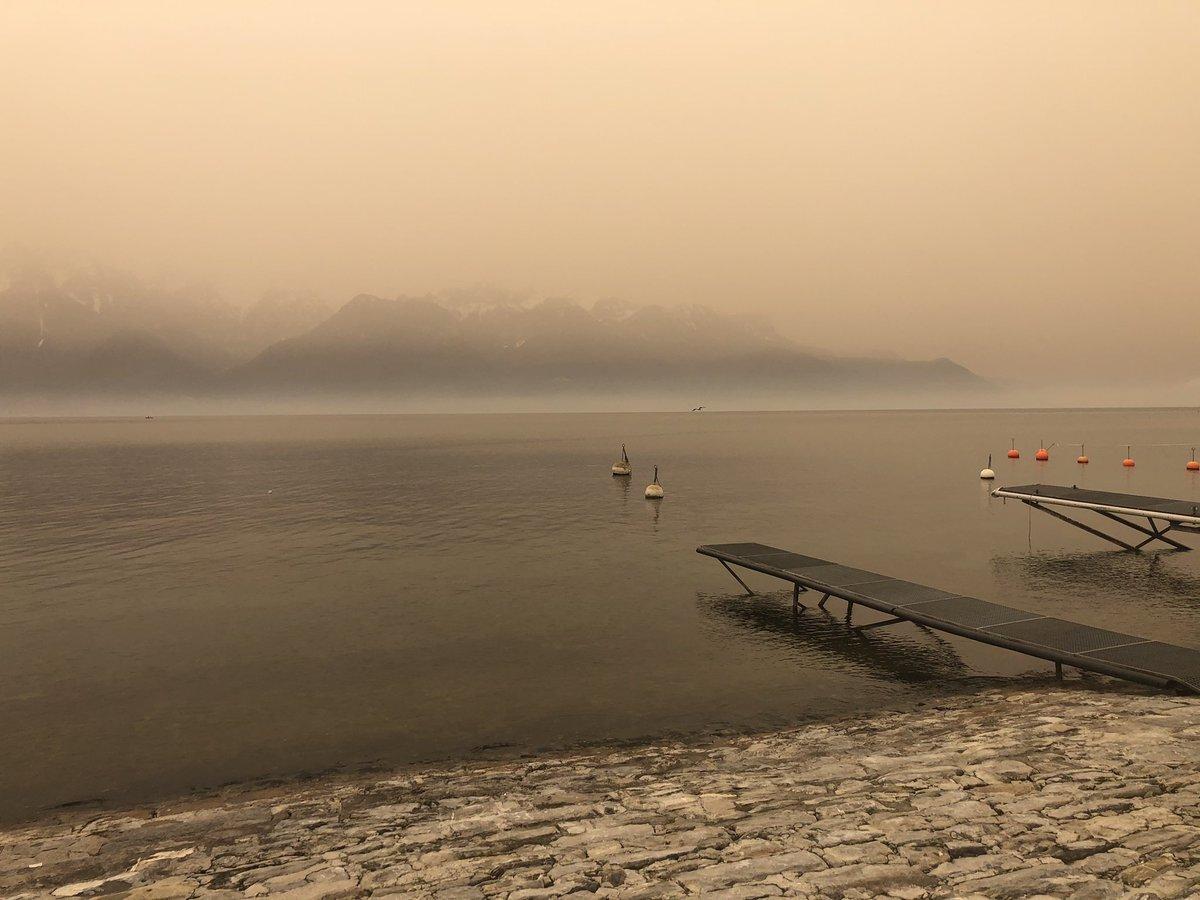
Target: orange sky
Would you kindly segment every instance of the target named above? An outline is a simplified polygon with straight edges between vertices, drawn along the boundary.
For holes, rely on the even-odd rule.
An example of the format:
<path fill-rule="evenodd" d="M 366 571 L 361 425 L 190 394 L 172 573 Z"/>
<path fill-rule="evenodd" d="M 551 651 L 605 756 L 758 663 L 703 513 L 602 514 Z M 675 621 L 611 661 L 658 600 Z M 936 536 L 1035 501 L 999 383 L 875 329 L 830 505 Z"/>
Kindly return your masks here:
<path fill-rule="evenodd" d="M 328 295 L 415 293 L 482 282 L 587 300 L 616 295 L 637 302 L 691 302 L 768 315 L 794 339 L 839 351 L 886 351 L 917 357 L 949 355 L 986 374 L 1128 368 L 1132 376 L 1175 378 L 1192 374 L 1200 277 L 1200 9 L 1196 2 L 862 2 L 656 3 L 156 2 L 12 0 L 0 6 L 0 242 L 79 259 L 95 258 L 152 276 L 213 278 L 233 297 L 272 287 L 312 287 Z"/>

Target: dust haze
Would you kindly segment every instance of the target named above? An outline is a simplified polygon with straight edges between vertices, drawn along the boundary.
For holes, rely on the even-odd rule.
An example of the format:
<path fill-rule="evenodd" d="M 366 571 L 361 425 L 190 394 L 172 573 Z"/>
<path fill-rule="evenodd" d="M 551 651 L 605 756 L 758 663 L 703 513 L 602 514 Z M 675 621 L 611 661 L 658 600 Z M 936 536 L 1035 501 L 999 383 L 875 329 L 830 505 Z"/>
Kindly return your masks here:
<path fill-rule="evenodd" d="M 684 378 L 677 401 L 728 385 L 731 405 L 871 404 L 875 379 L 911 378 L 925 401 L 950 403 L 1193 403 L 1200 386 L 1193 359 L 1200 262 L 1200 8 L 1193 2 L 656 4 L 275 2 L 9 2 L 0 7 L 0 247 L 5 247 L 0 372 L 34 394 L 106 371 L 134 358 L 141 376 L 178 378 L 188 394 L 243 402 L 245 384 L 268 393 L 304 374 L 337 372 L 328 398 L 383 376 L 369 408 L 392 391 L 414 397 L 414 373 L 349 339 L 369 327 L 413 339 L 415 323 L 430 328 L 423 371 L 443 371 L 456 402 L 499 372 L 504 396 L 527 397 L 542 377 L 563 386 L 555 403 L 590 407 L 618 363 L 634 378 Z M 737 340 L 675 348 L 681 356 L 713 353 L 716 374 L 655 358 L 653 332 L 637 356 L 632 316 L 648 329 L 707 328 Z M 563 360 L 547 347 L 516 365 L 503 355 L 557 320 L 585 359 Z M 843 394 L 788 390 L 796 374 L 843 386 Z M 471 366 L 451 367 L 448 347 L 469 347 Z M 488 313 L 460 301 L 483 284 Z"/>

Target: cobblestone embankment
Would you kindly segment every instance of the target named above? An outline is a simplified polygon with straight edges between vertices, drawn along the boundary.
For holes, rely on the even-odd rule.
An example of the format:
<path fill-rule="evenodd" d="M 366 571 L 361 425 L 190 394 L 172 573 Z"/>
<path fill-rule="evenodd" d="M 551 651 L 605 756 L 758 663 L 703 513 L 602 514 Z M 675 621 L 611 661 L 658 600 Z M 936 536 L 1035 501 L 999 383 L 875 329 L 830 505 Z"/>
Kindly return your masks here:
<path fill-rule="evenodd" d="M 528 898 L 584 893 L 612 897 L 708 896 L 953 897 L 1181 897 L 1200 893 L 1200 699 L 1150 695 L 1118 687 L 988 690 L 907 710 L 815 724 L 768 735 L 573 753 L 310 782 L 267 796 L 245 793 L 194 799 L 148 811 L 63 818 L 0 832 L 0 895 L 172 898 L 204 895 L 324 898 L 379 895 Z"/>

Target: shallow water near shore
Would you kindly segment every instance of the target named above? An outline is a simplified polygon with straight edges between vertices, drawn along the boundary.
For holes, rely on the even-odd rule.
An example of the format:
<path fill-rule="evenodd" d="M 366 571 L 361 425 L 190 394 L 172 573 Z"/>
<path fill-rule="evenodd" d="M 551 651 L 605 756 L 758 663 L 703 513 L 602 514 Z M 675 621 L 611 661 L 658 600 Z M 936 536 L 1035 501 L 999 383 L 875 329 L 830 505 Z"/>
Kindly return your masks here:
<path fill-rule="evenodd" d="M 1183 468 L 1189 445 L 1200 440 L 1200 413 L 1182 410 L 749 413 L 102 419 L 0 422 L 0 801 L 0 818 L 12 820 L 69 802 L 138 800 L 234 781 L 342 766 L 452 757 L 482 746 L 532 747 L 734 727 L 766 728 L 810 717 L 875 708 L 937 689 L 948 680 L 1026 672 L 1043 680 L 1048 665 L 907 625 L 850 634 L 840 604 L 793 619 L 782 584 L 750 575 L 761 596 L 748 599 L 718 564 L 692 552 L 699 543 L 754 540 L 1067 618 L 1193 646 L 1200 645 L 1200 554 L 1126 554 L 1028 509 L 992 499 L 976 475 L 992 451 L 999 484 L 1041 481 L 1200 500 L 1200 479 Z M 629 445 L 634 477 L 614 480 L 607 472 L 623 441 Z M 656 463 L 667 495 L 660 504 L 641 498 Z M 1045 465 L 1031 458 L 1041 438 L 1060 444 Z M 1067 441 L 1085 441 L 1092 464 L 1080 468 Z M 1003 457 L 1014 434 L 1025 458 Z M 1131 441 L 1138 466 L 1119 465 Z"/>

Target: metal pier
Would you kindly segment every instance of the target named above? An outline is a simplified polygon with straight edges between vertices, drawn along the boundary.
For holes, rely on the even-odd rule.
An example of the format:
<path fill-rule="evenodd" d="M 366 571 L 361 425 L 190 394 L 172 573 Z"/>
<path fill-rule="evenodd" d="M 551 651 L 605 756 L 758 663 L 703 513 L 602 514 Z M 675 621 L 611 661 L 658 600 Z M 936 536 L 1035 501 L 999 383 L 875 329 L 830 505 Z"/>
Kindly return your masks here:
<path fill-rule="evenodd" d="M 820 607 L 833 597 L 846 601 L 848 616 L 858 604 L 885 614 L 890 619 L 861 626 L 872 628 L 907 622 L 1054 662 L 1060 678 L 1063 665 L 1163 688 L 1200 693 L 1200 651 L 1055 618 L 902 580 L 757 543 L 700 545 L 696 552 L 719 560 L 749 593 L 750 589 L 729 566 L 736 566 L 787 581 L 793 585 L 793 609 L 798 615 L 803 606 L 800 595 L 809 591 L 821 595 Z"/>
<path fill-rule="evenodd" d="M 1177 550 L 1186 551 L 1192 548 L 1167 535 L 1171 532 L 1200 533 L 1200 505 L 1187 501 L 1091 490 L 1055 485 L 1033 485 L 997 488 L 991 492 L 993 496 L 1018 500 L 1031 507 L 1129 551 L 1138 552 L 1152 542 L 1159 541 Z M 1109 520 L 1125 526 L 1146 537 L 1135 544 L 1115 536 L 1083 523 L 1048 506 L 1057 506 L 1092 511 Z M 1129 519 L 1146 519 L 1145 526 Z"/>

